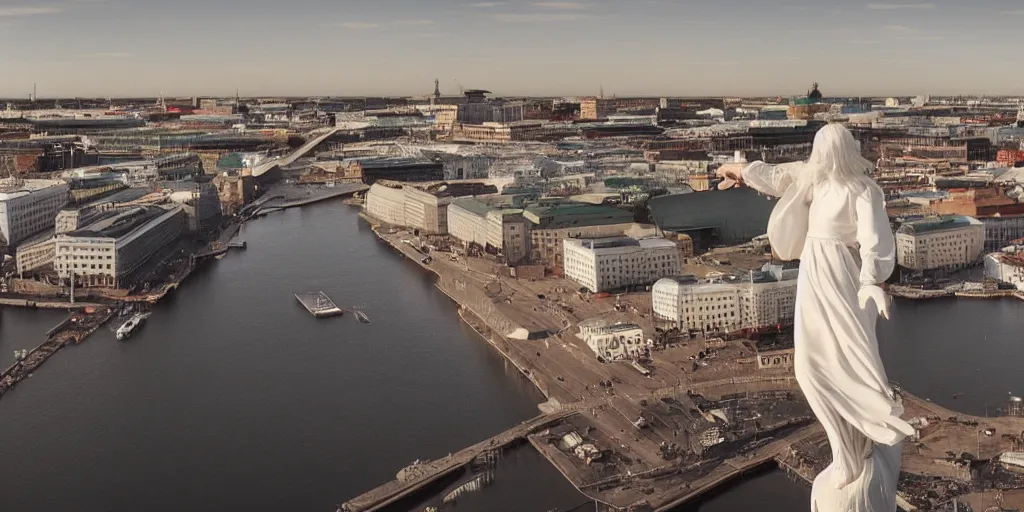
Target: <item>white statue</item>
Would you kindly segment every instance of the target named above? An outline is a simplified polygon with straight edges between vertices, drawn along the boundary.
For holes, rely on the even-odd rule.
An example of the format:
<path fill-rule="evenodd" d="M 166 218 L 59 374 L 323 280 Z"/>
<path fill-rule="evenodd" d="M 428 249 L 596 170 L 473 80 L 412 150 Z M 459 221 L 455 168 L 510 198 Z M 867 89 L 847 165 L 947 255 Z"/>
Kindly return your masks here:
<path fill-rule="evenodd" d="M 899 416 L 904 412 L 888 381 L 879 355 L 875 324 L 879 315 L 889 318 L 888 295 L 878 286 L 890 276 L 895 264 L 895 243 L 885 210 L 882 189 L 866 174 L 874 166 L 860 155 L 859 144 L 842 124 L 828 124 L 816 134 L 809 161 L 772 166 L 761 162 L 722 165 L 717 174 L 725 179 L 719 188 L 728 188 L 740 182 L 768 195 L 781 197 L 769 220 L 768 235 L 774 252 L 784 260 L 800 259 L 795 316 L 795 376 L 814 413 L 826 431 L 834 461 L 813 481 L 811 512 L 895 512 L 902 439 L 915 430 Z"/>

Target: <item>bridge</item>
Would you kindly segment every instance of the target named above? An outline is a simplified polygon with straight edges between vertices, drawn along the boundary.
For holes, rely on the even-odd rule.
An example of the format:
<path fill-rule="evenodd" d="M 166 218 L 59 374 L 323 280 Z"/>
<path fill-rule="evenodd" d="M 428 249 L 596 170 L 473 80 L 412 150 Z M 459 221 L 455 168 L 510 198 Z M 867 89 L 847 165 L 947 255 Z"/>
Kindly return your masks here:
<path fill-rule="evenodd" d="M 324 128 L 311 131 L 306 134 L 308 136 L 314 136 L 314 138 L 302 146 L 286 156 L 274 158 L 258 165 L 253 168 L 252 175 L 258 177 L 278 167 L 290 165 L 310 152 L 323 142 L 342 129 L 338 127 Z"/>
<path fill-rule="evenodd" d="M 423 463 L 404 469 L 400 474 L 400 478 L 392 481 L 344 503 L 338 512 L 373 512 L 412 494 L 438 479 L 443 477 L 468 464 L 479 456 L 500 449 L 518 439 L 524 438 L 529 434 L 546 426 L 572 415 L 574 411 L 567 411 L 553 414 L 539 416 L 524 422 L 491 438 L 440 459 Z"/>

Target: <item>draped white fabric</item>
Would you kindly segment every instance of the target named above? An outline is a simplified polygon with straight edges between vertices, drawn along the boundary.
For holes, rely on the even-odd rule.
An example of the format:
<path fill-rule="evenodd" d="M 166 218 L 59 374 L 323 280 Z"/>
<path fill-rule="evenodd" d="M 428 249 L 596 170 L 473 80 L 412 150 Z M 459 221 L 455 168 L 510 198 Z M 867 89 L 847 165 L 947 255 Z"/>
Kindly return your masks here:
<path fill-rule="evenodd" d="M 765 194 L 781 197 L 769 224 L 769 239 L 777 254 L 784 259 L 800 258 L 795 317 L 795 375 L 805 397 L 827 433 L 834 461 L 813 483 L 812 512 L 890 512 L 895 510 L 895 492 L 900 462 L 900 442 L 914 431 L 900 416 L 904 412 L 890 387 L 879 354 L 875 330 L 878 308 L 862 309 L 858 303 L 859 288 L 884 282 L 895 266 L 895 241 L 887 219 L 881 188 L 867 179 L 855 186 L 833 180 L 817 181 L 797 178 L 806 165 L 801 163 L 773 166 L 756 161 L 743 169 L 743 182 Z"/>

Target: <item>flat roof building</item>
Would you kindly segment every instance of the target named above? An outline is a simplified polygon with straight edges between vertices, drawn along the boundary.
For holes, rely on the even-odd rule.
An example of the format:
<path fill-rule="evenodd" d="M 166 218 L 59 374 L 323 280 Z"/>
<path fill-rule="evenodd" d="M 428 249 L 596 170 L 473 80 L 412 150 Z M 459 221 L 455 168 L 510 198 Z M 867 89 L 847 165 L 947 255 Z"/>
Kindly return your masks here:
<path fill-rule="evenodd" d="M 128 288 L 133 284 L 140 268 L 161 249 L 177 240 L 186 230 L 187 221 L 184 209 L 180 206 L 170 209 L 155 207 L 137 207 L 103 212 L 99 219 L 81 229 L 58 235 L 56 239 L 56 256 L 54 265 L 59 277 L 63 279 L 75 279 L 78 285 L 88 287 L 109 287 Z"/>
<path fill-rule="evenodd" d="M 978 261 L 984 249 L 986 231 L 983 223 L 973 217 L 961 216 L 947 216 L 936 219 L 931 219 L 906 223 L 899 228 L 895 235 L 898 265 L 912 271 L 924 271 L 940 269 L 952 270 L 964 267 Z"/>
<path fill-rule="evenodd" d="M 522 216 L 530 223 L 530 258 L 533 263 L 542 264 L 557 269 L 561 267 L 564 256 L 563 240 L 567 238 L 601 238 L 625 235 L 628 230 L 638 225 L 634 221 L 632 213 L 626 210 L 608 206 L 596 205 L 566 201 L 559 201 L 527 206 Z"/>
<path fill-rule="evenodd" d="M 733 282 L 700 283 L 694 276 L 668 277 L 656 282 L 652 287 L 652 301 L 655 318 L 680 329 L 730 332 L 745 329 L 756 329 L 790 323 L 794 320 L 798 268 L 768 264 L 760 271 Z"/>
<path fill-rule="evenodd" d="M 593 292 L 622 289 L 627 287 L 650 284 L 666 276 L 677 275 L 681 272 L 681 254 L 677 245 L 669 240 L 658 238 L 651 238 L 638 240 L 626 237 L 615 237 L 600 239 L 564 239 L 564 269 L 565 277 L 575 281 Z"/>
<path fill-rule="evenodd" d="M 36 234 L 53 227 L 57 212 L 68 202 L 68 184 L 62 180 L 12 179 L 0 180 L 0 252 L 5 252 Z"/>
<path fill-rule="evenodd" d="M 441 181 L 444 177 L 443 164 L 424 158 L 381 158 L 354 161 L 350 162 L 347 175 L 358 176 L 364 184 L 371 185 L 380 180 L 387 180 L 415 182 Z"/>

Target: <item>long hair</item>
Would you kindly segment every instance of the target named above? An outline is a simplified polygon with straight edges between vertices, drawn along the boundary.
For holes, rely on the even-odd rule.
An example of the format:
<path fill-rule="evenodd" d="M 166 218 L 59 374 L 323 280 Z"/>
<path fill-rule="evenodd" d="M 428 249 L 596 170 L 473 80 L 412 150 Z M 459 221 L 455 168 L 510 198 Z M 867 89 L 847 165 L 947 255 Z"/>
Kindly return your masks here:
<path fill-rule="evenodd" d="M 859 192 L 872 181 L 867 175 L 875 166 L 861 155 L 859 144 L 847 128 L 837 123 L 829 123 L 817 132 L 814 139 L 811 155 L 804 170 L 798 173 L 798 180 L 808 180 L 815 185 L 829 185 L 848 186 Z"/>

